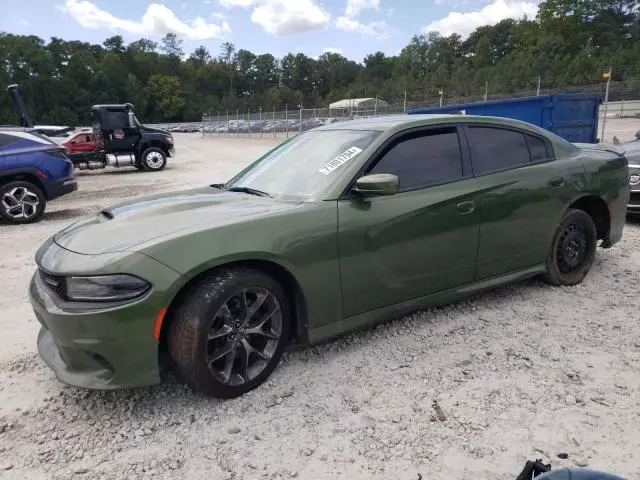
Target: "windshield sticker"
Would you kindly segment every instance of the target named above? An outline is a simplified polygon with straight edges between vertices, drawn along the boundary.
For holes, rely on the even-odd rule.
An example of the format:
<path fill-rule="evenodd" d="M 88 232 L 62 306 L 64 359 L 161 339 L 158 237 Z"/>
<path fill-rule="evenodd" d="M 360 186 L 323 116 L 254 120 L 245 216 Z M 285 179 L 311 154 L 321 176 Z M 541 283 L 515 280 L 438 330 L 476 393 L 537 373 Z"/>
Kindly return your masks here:
<path fill-rule="evenodd" d="M 333 171 L 363 151 L 355 145 L 339 155 L 320 169 L 319 168 L 319 172 L 325 175 L 329 175 Z"/>

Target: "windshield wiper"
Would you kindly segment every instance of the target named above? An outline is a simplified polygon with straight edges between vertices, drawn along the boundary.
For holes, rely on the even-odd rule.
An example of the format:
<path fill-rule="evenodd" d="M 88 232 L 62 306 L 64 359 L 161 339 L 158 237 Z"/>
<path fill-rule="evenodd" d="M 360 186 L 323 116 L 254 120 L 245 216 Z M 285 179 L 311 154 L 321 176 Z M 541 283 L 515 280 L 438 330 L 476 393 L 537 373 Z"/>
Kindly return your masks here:
<path fill-rule="evenodd" d="M 257 196 L 274 198 L 269 193 L 259 190 L 248 187 L 231 187 L 229 188 L 225 188 L 229 191 L 234 192 L 239 192 L 246 193 Z"/>

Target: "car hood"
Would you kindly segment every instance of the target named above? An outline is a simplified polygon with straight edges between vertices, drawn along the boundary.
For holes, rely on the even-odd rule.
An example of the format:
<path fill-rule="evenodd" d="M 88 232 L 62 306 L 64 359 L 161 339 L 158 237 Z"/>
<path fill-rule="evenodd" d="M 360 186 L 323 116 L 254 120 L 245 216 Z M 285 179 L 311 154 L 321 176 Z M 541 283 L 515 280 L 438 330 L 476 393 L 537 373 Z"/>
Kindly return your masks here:
<path fill-rule="evenodd" d="M 150 133 L 159 134 L 167 136 L 171 136 L 171 133 L 165 130 L 164 130 L 157 128 L 144 125 L 141 125 L 139 130 L 145 133 Z"/>
<path fill-rule="evenodd" d="M 106 209 L 94 216 L 83 219 L 55 235 L 54 240 L 61 247 L 71 251 L 83 254 L 97 254 L 137 250 L 143 245 L 169 237 L 185 235 L 195 231 L 215 228 L 230 224 L 250 221 L 257 218 L 276 214 L 285 210 L 294 208 L 299 204 L 266 197 L 261 197 L 209 187 L 198 189 L 157 195 L 117 205 Z"/>

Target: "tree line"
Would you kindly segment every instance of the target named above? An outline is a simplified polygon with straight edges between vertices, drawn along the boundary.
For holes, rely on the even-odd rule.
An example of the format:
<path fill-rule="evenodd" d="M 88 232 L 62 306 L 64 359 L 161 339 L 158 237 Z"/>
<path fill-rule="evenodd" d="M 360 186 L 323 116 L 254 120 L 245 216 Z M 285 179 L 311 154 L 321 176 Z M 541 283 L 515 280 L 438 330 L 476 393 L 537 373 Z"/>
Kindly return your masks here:
<path fill-rule="evenodd" d="M 216 57 L 202 45 L 186 56 L 179 37 L 169 33 L 158 43 L 145 38 L 126 44 L 121 36 L 112 36 L 99 45 L 52 37 L 48 43 L 39 37 L 0 33 L 0 86 L 18 83 L 33 118 L 40 124 L 78 125 L 89 123 L 88 109 L 92 104 L 133 102 L 138 116 L 145 122 L 196 121 L 205 112 L 282 108 L 286 103 L 291 108 L 324 106 L 339 99 L 376 96 L 387 101 L 401 101 L 405 94 L 411 99 L 435 94 L 442 88 L 451 96 L 477 95 L 488 87 L 497 93 L 533 88 L 538 78 L 543 88 L 556 85 L 577 85 L 601 81 L 601 73 L 612 68 L 614 80 L 623 81 L 640 92 L 640 25 L 637 2 L 604 0 L 548 0 L 540 4 L 536 19 L 504 20 L 495 25 L 479 27 L 465 40 L 458 35 L 444 36 L 434 32 L 414 36 L 397 57 L 378 52 L 367 55 L 361 64 L 336 53 L 326 53 L 315 59 L 301 53 L 290 53 L 279 59 L 270 54 L 256 54 L 226 42 Z M 17 117 L 7 94 L 0 96 L 0 124 L 16 124 Z"/>

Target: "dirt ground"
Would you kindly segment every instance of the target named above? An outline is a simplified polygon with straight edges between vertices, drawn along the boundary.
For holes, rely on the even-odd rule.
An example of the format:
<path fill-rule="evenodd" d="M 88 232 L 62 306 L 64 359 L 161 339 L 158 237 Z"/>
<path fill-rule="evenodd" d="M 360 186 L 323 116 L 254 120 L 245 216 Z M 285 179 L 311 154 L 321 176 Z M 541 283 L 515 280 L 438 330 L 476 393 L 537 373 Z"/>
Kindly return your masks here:
<path fill-rule="evenodd" d="M 640 478 L 640 412 L 637 399 L 640 392 L 640 312 L 638 299 L 640 272 L 640 222 L 628 220 L 623 240 L 611 250 L 598 250 L 594 267 L 583 284 L 572 288 L 553 288 L 535 280 L 497 289 L 445 307 L 423 311 L 316 347 L 291 349 L 268 383 L 238 399 L 223 402 L 198 395 L 169 378 L 162 386 L 126 392 L 87 392 L 60 384 L 35 353 L 38 325 L 27 300 L 27 285 L 35 267 L 33 257 L 38 246 L 48 237 L 80 217 L 114 203 L 155 192 L 222 182 L 281 139 L 204 138 L 198 134 L 177 134 L 178 157 L 161 173 L 148 174 L 126 169 L 78 173 L 79 191 L 50 203 L 42 222 L 27 226 L 0 225 L 0 268 L 5 279 L 0 300 L 0 330 L 4 341 L 0 353 L 0 479 L 139 479 L 149 477 L 168 479 L 283 479 L 287 478 L 330 479 L 514 479 L 527 459 L 544 458 L 556 467 L 585 466 L 617 473 L 629 478 Z M 607 134 L 631 141 L 639 121 L 607 119 Z"/>

